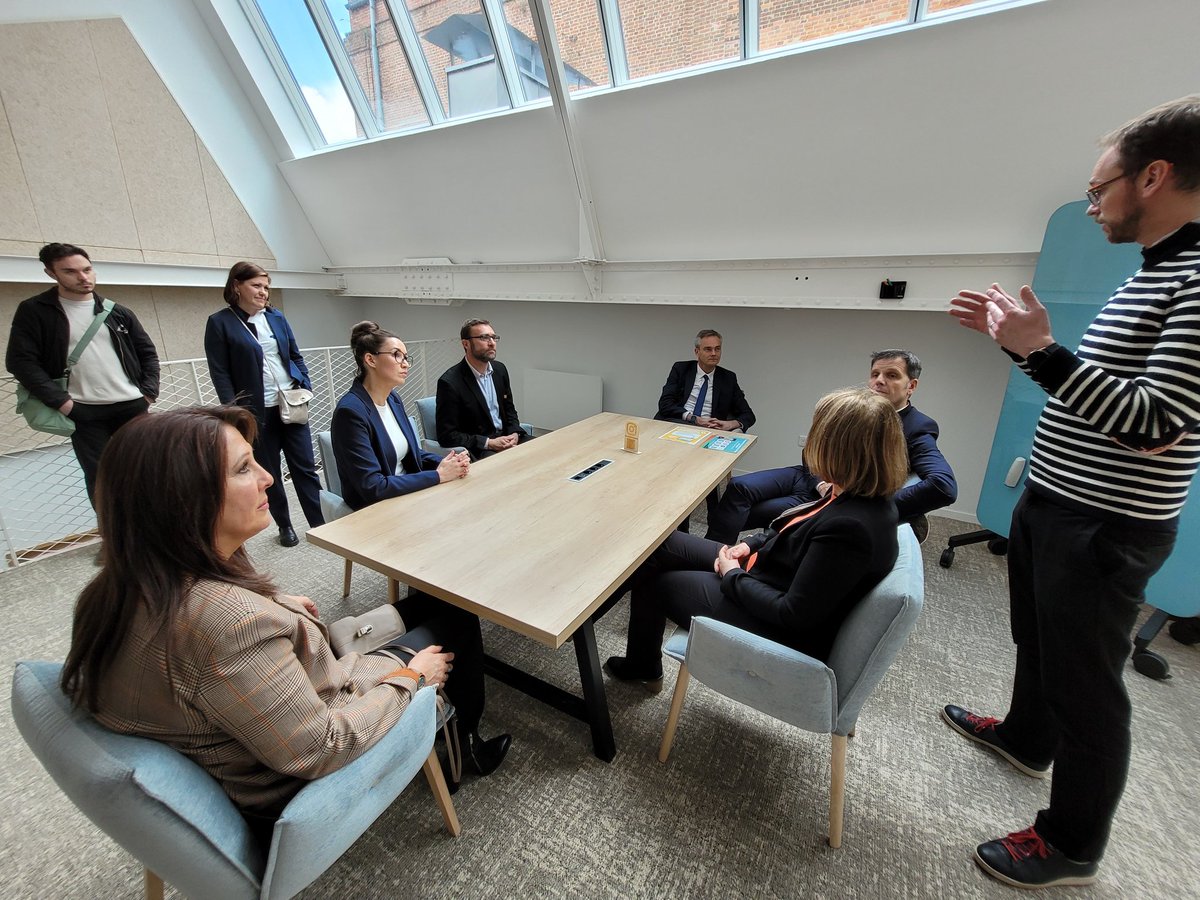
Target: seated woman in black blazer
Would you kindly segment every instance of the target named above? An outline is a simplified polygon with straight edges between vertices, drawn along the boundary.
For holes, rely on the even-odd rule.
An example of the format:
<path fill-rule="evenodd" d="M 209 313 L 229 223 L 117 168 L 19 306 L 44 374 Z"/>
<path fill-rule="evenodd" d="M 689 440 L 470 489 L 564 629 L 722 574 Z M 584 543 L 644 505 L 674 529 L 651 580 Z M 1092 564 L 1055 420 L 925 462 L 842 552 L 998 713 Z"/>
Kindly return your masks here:
<path fill-rule="evenodd" d="M 805 463 L 832 487 L 820 500 L 786 511 L 765 531 L 732 546 L 675 531 L 634 574 L 626 657 L 610 657 L 605 669 L 617 679 L 642 682 L 654 693 L 662 687 L 661 645 L 667 617 L 685 628 L 693 616 L 709 616 L 791 647 L 819 659 L 825 659 L 840 626 L 854 605 L 890 572 L 898 555 L 896 507 L 891 497 L 907 477 L 907 459 L 901 420 L 888 400 L 865 389 L 844 389 L 824 396 L 817 405 L 805 447 Z"/>
<path fill-rule="evenodd" d="M 356 510 L 388 498 L 396 497 L 468 475 L 470 463 L 467 453 L 452 452 L 442 459 L 421 449 L 400 398 L 392 391 L 406 382 L 410 361 L 405 345 L 394 335 L 372 322 L 362 322 L 353 327 L 350 341 L 357 367 L 356 380 L 349 392 L 340 399 L 332 417 L 331 440 L 346 503 Z M 486 741 L 477 734 L 484 707 L 483 648 L 478 616 L 423 593 L 410 590 L 409 595 L 397 605 L 407 629 L 425 626 L 444 642 L 444 649 L 454 653 L 453 675 L 446 691 L 456 707 L 460 729 L 465 732 L 464 755 L 480 775 L 488 775 L 500 765 L 512 741 L 507 733 Z"/>

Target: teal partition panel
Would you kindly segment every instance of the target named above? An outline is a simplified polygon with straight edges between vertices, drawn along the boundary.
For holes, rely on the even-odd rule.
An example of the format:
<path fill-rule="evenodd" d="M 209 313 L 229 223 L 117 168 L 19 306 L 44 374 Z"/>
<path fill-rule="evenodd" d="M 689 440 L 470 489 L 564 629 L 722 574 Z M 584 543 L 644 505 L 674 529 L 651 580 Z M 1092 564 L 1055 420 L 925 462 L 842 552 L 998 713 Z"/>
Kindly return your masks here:
<path fill-rule="evenodd" d="M 1142 264 L 1139 245 L 1110 245 L 1099 228 L 1085 215 L 1086 201 L 1064 204 L 1049 218 L 1032 286 L 1049 312 L 1056 341 L 1074 349 L 1106 300 Z M 1011 513 L 1023 488 L 1028 465 L 1024 466 L 1018 483 L 1011 488 L 1004 483 L 1017 458 L 1028 460 L 1037 420 L 1046 401 L 1046 393 L 1014 365 L 1011 370 L 976 514 L 983 527 L 1004 536 L 1008 534 Z M 1192 616 L 1200 613 L 1200 592 L 1192 584 L 1199 570 L 1194 555 L 1180 549 L 1200 545 L 1200 502 L 1193 496 L 1200 489 L 1194 481 L 1189 503 L 1184 507 L 1176 551 L 1148 586 L 1147 601 L 1174 615 Z M 1003 285 L 1014 293 L 1020 285 Z"/>

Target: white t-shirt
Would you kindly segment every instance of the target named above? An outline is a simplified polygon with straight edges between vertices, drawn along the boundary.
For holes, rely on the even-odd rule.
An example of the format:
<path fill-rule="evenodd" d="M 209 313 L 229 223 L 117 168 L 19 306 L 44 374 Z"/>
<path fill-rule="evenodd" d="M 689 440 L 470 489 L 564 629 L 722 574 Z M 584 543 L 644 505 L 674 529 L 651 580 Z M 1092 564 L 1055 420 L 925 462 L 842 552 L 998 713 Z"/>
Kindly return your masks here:
<path fill-rule="evenodd" d="M 102 324 L 88 344 L 71 374 L 68 384 L 68 392 L 73 400 L 86 404 L 112 404 L 137 399 L 143 396 L 140 388 L 130 380 L 122 366 L 107 323 Z M 59 296 L 59 302 L 69 321 L 68 355 L 73 351 L 94 319 L 94 299 L 70 300 Z M 51 377 L 58 377 L 61 373 L 51 372 Z"/>
<path fill-rule="evenodd" d="M 403 460 L 409 449 L 409 445 L 394 414 L 389 406 L 386 404 L 382 406 L 376 405 L 376 409 L 383 423 L 385 431 L 392 444 L 396 454 L 396 463 L 395 470 L 390 474 L 403 474 Z"/>

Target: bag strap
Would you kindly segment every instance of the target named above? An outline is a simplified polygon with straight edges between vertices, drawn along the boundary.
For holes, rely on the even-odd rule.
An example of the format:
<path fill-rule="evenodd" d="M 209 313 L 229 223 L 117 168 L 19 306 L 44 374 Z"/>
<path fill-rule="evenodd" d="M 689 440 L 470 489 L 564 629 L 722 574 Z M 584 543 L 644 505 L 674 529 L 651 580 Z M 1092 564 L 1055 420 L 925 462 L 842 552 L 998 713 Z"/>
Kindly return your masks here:
<path fill-rule="evenodd" d="M 89 343 L 115 307 L 114 301 L 104 299 L 102 303 L 102 311 L 94 316 L 92 321 L 67 359 L 65 374 L 67 377 L 78 362 Z"/>
<path fill-rule="evenodd" d="M 442 727 L 447 753 L 447 759 L 452 781 L 457 785 L 461 780 L 463 766 L 461 744 L 457 724 L 457 717 L 452 713 L 443 723 Z M 403 653 L 408 654 L 409 658 L 407 661 L 390 649 L 378 649 L 372 653 L 389 656 L 403 666 L 407 666 L 413 657 L 417 656 L 417 651 L 403 645 L 391 645 Z M 441 685 L 437 685 L 436 690 L 439 698 L 453 710 L 453 706 Z"/>

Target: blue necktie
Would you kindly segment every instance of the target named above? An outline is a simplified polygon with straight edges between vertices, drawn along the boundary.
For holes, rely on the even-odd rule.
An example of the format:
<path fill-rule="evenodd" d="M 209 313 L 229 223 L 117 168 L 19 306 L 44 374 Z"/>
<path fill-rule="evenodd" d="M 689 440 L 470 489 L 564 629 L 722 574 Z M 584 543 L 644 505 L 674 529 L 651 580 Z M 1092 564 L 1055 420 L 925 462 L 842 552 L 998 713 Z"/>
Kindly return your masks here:
<path fill-rule="evenodd" d="M 702 378 L 702 384 L 698 393 L 693 413 L 693 417 L 699 417 L 702 413 L 704 402 L 706 398 L 708 387 L 709 377 L 706 373 Z"/>

